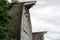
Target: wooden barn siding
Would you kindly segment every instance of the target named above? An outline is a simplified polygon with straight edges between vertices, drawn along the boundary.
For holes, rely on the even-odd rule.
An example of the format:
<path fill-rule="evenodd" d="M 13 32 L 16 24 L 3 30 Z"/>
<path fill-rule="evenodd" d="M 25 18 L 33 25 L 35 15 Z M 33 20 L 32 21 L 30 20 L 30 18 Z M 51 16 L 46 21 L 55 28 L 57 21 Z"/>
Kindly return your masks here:
<path fill-rule="evenodd" d="M 15 38 L 15 39 L 20 40 L 21 37 L 21 21 L 22 21 L 21 18 L 22 18 L 22 9 L 23 9 L 23 5 L 24 5 L 24 3 L 20 3 L 15 5 L 13 8 L 9 11 L 9 13 L 14 15 L 14 18 L 10 21 L 10 28 L 9 28 L 10 30 L 9 30 L 9 35 L 8 35 L 10 39 L 11 37 Z M 14 29 L 14 31 L 11 31 L 11 29 L 10 28 L 13 28 Z"/>
<path fill-rule="evenodd" d="M 44 37 L 42 33 L 35 33 L 31 34 L 33 35 L 33 40 L 44 40 Z"/>

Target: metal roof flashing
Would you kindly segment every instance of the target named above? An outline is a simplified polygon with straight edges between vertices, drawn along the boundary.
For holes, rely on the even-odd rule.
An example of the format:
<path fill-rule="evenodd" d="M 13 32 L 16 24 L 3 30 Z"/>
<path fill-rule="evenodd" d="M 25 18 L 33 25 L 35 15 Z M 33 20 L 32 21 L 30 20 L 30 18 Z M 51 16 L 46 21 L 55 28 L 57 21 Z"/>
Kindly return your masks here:
<path fill-rule="evenodd" d="M 29 9 L 37 2 L 35 1 L 27 1 L 29 2 L 25 2 L 24 4 L 27 9 Z"/>
<path fill-rule="evenodd" d="M 37 2 L 35 1 L 27 1 L 25 2 L 21 2 L 15 3 L 15 5 L 18 4 L 24 4 L 24 6 L 28 9 L 29 9 Z"/>
<path fill-rule="evenodd" d="M 41 33 L 43 34 L 43 35 L 47 33 L 47 31 L 43 31 L 45 32 L 33 32 L 33 34 L 39 33 L 37 34 Z"/>

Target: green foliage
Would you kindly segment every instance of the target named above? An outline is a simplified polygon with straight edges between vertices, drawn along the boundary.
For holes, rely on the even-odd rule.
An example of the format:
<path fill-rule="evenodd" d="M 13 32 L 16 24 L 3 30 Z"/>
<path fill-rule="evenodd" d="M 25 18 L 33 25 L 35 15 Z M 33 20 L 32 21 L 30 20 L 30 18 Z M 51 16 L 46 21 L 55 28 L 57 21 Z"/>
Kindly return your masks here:
<path fill-rule="evenodd" d="M 7 11 L 11 9 L 14 4 L 15 3 L 11 3 L 11 4 L 6 0 L 0 0 L 0 40 L 8 40 L 8 35 L 7 37 L 8 33 L 9 21 L 12 17 L 12 15 L 8 15 Z"/>

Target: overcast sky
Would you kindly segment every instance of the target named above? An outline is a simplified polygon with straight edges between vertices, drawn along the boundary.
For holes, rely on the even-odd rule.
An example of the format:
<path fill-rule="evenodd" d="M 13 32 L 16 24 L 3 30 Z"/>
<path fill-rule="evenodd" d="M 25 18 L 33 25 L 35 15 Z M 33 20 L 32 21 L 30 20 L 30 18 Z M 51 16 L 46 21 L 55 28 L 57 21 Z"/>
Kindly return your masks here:
<path fill-rule="evenodd" d="M 43 31 L 47 31 L 49 32 L 45 34 L 45 40 L 60 40 L 60 0 L 37 0 L 36 5 L 35 3 L 35 7 L 34 5 L 30 10 L 31 17 L 32 25 L 33 32 L 37 32 L 38 30 L 38 32 Z"/>

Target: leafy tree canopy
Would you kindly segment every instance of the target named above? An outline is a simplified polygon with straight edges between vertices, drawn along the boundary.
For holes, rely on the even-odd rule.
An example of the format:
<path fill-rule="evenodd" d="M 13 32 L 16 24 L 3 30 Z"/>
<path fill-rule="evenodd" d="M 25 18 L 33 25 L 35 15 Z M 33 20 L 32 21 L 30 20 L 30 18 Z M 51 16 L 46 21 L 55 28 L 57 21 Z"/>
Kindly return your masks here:
<path fill-rule="evenodd" d="M 0 40 L 8 40 L 8 35 L 7 37 L 8 33 L 9 21 L 8 19 L 11 19 L 11 15 L 8 15 L 7 11 L 11 9 L 14 4 L 13 3 L 11 4 L 6 0 L 0 0 Z"/>

